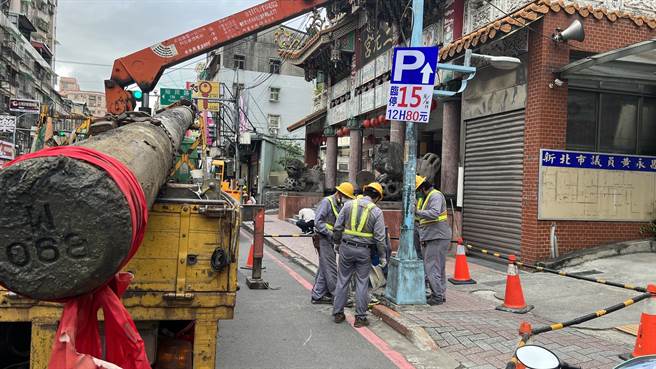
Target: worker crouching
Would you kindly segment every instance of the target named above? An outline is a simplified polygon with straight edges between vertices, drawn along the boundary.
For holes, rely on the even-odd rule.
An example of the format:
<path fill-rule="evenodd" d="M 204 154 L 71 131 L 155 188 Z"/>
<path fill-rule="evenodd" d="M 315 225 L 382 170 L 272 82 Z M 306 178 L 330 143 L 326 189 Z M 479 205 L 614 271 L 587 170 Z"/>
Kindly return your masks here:
<path fill-rule="evenodd" d="M 344 182 L 335 188 L 337 189 L 333 195 L 325 197 L 320 203 L 317 209 L 314 220 L 314 225 L 316 233 L 319 239 L 319 266 L 312 291 L 311 302 L 314 304 L 332 304 L 336 286 L 337 276 L 336 254 L 333 245 L 333 233 L 334 225 L 344 202 L 349 199 L 354 199 L 354 186 L 348 182 Z"/>
<path fill-rule="evenodd" d="M 376 247 L 380 260 L 380 266 L 384 268 L 387 263 L 385 249 L 386 244 L 384 219 L 382 210 L 375 205 L 384 197 L 382 187 L 378 182 L 373 182 L 364 187 L 362 196 L 346 203 L 340 212 L 334 227 L 334 241 L 339 253 L 339 269 L 334 301 L 333 316 L 336 323 L 345 321 L 344 308 L 347 302 L 348 288 L 351 277 L 355 272 L 356 282 L 356 316 L 354 327 L 368 326 L 367 313 L 369 300 L 368 287 L 369 276 L 371 271 L 371 248 Z"/>
<path fill-rule="evenodd" d="M 424 197 L 417 202 L 415 215 L 418 220 L 418 228 L 422 249 L 425 272 L 430 286 L 431 294 L 427 299 L 428 305 L 438 305 L 445 302 L 446 284 L 445 266 L 447 253 L 452 234 L 447 218 L 447 211 L 445 198 L 441 192 L 437 190 L 422 176 L 416 176 L 416 190 Z"/>

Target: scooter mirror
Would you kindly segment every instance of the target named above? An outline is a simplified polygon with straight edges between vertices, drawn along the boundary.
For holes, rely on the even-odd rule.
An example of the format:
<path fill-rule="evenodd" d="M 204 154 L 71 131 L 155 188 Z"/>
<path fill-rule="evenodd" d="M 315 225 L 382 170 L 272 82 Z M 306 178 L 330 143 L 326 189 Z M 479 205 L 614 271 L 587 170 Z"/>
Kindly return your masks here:
<path fill-rule="evenodd" d="M 649 355 L 647 356 L 643 356 L 634 358 L 619 365 L 613 369 L 652 369 L 656 368 L 656 355 Z"/>
<path fill-rule="evenodd" d="M 527 345 L 517 349 L 515 354 L 518 360 L 526 367 L 532 369 L 558 369 L 560 366 L 560 361 L 554 353 L 542 347 L 534 345 Z"/>

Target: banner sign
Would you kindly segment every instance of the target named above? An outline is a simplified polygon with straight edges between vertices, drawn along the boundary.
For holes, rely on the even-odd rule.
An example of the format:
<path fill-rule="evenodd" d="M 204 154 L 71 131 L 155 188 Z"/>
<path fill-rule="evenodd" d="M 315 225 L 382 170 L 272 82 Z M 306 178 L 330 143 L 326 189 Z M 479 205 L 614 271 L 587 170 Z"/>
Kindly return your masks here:
<path fill-rule="evenodd" d="M 14 153 L 13 144 L 10 142 L 4 141 L 0 141 L 0 159 L 6 160 L 10 160 L 14 159 Z"/>
<path fill-rule="evenodd" d="M 219 82 L 213 81 L 198 81 L 196 82 L 187 82 L 186 86 L 188 90 L 191 90 L 192 98 L 197 100 L 198 109 L 202 111 L 220 111 L 220 103 L 217 101 L 210 101 L 213 99 L 220 99 L 220 86 Z"/>
<path fill-rule="evenodd" d="M 12 133 L 15 131 L 16 127 L 16 118 L 15 116 L 7 115 L 0 115 L 0 133 Z"/>
<path fill-rule="evenodd" d="M 656 157 L 619 154 L 604 154 L 587 152 L 541 149 L 541 166 L 576 168 L 633 171 L 648 172 L 656 172 Z"/>
<path fill-rule="evenodd" d="M 10 99 L 9 104 L 9 110 L 15 112 L 20 112 L 38 114 L 40 113 L 40 103 L 38 100 L 18 99 Z"/>

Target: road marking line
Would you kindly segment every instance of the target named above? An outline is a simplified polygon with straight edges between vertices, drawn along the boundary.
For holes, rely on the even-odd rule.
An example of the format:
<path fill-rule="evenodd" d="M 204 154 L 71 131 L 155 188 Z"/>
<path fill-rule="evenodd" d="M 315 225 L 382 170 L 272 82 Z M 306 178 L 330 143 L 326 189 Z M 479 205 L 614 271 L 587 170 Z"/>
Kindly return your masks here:
<path fill-rule="evenodd" d="M 407 361 L 403 355 L 389 346 L 386 342 L 379 337 L 372 331 L 365 327 L 360 328 L 353 328 L 370 343 L 388 358 L 393 364 L 402 369 L 416 369 L 411 363 Z M 308 290 L 312 290 L 313 285 L 298 273 L 286 265 L 277 257 L 266 250 L 264 250 L 264 254 L 272 259 L 276 264 L 282 268 L 294 279 L 302 286 Z M 346 312 L 347 320 L 352 327 L 354 320 L 354 316 Z"/>
<path fill-rule="evenodd" d="M 275 256 L 270 253 L 265 249 L 263 254 L 273 259 L 276 264 L 277 264 L 282 268 L 294 279 L 306 289 L 311 291 L 314 285 L 308 281 L 304 278 L 298 273 L 286 265 L 280 260 Z"/>

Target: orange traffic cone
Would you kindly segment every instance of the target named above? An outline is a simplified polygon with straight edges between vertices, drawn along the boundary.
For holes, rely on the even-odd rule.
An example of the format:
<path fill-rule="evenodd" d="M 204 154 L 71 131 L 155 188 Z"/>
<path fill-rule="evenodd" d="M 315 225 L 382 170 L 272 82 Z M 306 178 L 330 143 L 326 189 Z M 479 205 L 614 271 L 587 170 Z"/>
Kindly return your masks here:
<path fill-rule="evenodd" d="M 533 305 L 527 305 L 525 301 L 521 284 L 518 267 L 515 263 L 516 259 L 515 255 L 510 255 L 508 258 L 509 262 L 507 274 L 507 279 L 505 293 L 504 303 L 496 308 L 498 310 L 522 314 L 528 312 L 533 309 Z"/>
<path fill-rule="evenodd" d="M 649 355 L 656 355 L 656 285 L 652 284 L 647 286 L 647 290 L 651 295 L 647 302 L 646 308 L 645 309 L 641 316 L 635 347 L 631 355 L 631 356 L 635 357 Z"/>
<path fill-rule="evenodd" d="M 457 285 L 470 284 L 474 284 L 477 282 L 475 280 L 471 279 L 467 261 L 465 249 L 462 239 L 459 239 L 457 245 L 455 265 L 454 276 L 448 279 L 450 283 Z"/>
<path fill-rule="evenodd" d="M 247 258 L 246 265 L 241 267 L 243 269 L 247 269 L 252 270 L 253 266 L 254 244 L 253 246 L 253 242 L 250 247 L 249 253 Z"/>

